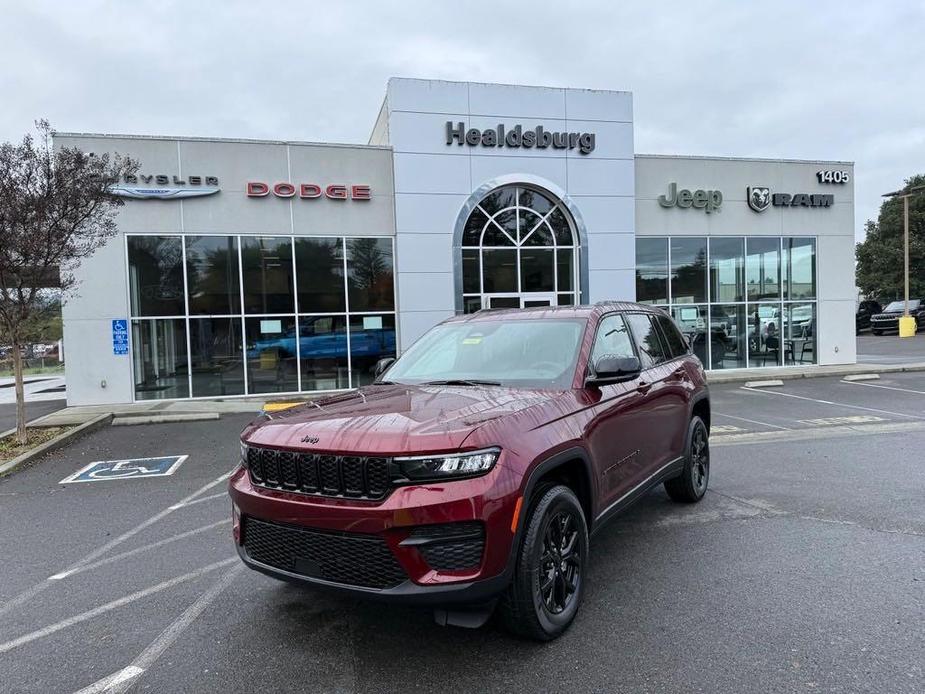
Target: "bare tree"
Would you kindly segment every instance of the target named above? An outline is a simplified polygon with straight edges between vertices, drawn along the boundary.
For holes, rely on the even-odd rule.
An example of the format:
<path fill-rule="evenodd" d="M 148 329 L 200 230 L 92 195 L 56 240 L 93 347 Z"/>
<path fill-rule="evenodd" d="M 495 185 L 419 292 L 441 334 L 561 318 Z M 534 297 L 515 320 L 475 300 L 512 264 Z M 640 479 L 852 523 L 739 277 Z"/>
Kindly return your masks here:
<path fill-rule="evenodd" d="M 17 442 L 24 445 L 27 440 L 21 351 L 30 319 L 45 306 L 41 292 L 48 287 L 58 287 L 63 301 L 76 287 L 75 270 L 81 259 L 90 255 L 116 233 L 115 214 L 122 201 L 109 193 L 109 187 L 127 175 L 135 174 L 139 165 L 132 159 L 118 155 L 85 153 L 76 148 L 52 149 L 53 131 L 46 120 L 36 122 L 37 138 L 27 134 L 20 144 L 3 143 L 0 147 L 0 328 L 12 346 L 17 407 Z"/>

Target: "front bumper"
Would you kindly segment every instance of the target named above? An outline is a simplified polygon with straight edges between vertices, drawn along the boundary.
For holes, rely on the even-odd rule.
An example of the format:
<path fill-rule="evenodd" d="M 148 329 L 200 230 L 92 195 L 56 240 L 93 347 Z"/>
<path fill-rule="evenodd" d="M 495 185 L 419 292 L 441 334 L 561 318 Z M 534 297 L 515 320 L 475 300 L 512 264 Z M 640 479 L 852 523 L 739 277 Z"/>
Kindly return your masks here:
<path fill-rule="evenodd" d="M 483 602 L 503 591 L 511 577 L 512 520 L 518 493 L 517 483 L 500 462 L 486 476 L 465 480 L 400 487 L 379 502 L 337 498 L 324 498 L 254 486 L 243 467 L 230 478 L 229 490 L 238 515 L 235 528 L 236 548 L 246 566 L 277 578 L 360 597 L 429 605 Z M 432 542 L 448 542 L 439 534 L 477 526 L 482 533 L 482 554 L 463 568 L 435 560 L 426 547 Z M 249 522 L 252 530 L 260 528 L 263 543 L 267 532 L 294 537 L 295 551 L 289 546 L 283 556 L 269 549 L 249 543 Z M 353 553 L 350 546 L 362 544 L 362 551 Z"/>

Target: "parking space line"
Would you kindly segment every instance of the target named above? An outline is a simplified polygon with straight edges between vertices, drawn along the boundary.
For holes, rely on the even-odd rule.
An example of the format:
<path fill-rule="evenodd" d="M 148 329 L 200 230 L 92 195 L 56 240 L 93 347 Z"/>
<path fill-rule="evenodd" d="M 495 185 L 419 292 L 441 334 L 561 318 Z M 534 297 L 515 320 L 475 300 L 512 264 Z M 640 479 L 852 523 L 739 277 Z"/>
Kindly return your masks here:
<path fill-rule="evenodd" d="M 750 419 L 745 418 L 743 417 L 730 415 L 714 411 L 713 414 L 750 423 L 782 430 L 789 430 L 789 428 L 782 426 Z"/>
<path fill-rule="evenodd" d="M 100 615 L 187 581 L 192 580 L 212 571 L 235 562 L 239 561 L 238 557 L 231 557 L 154 585 L 109 602 L 82 613 L 29 633 L 0 645 L 1 654 L 74 625 L 88 620 Z"/>
<path fill-rule="evenodd" d="M 862 386 L 880 388 L 902 392 L 925 395 L 925 391 L 890 386 L 854 381 L 844 381 L 843 379 L 842 383 Z"/>
<path fill-rule="evenodd" d="M 128 558 L 136 555 L 209 530 L 230 523 L 232 518 L 227 518 L 211 524 L 175 535 L 150 544 L 146 545 L 88 564 L 50 576 L 48 580 L 59 580 Z"/>
<path fill-rule="evenodd" d="M 126 685 L 133 681 L 145 671 L 141 669 L 133 666 L 129 666 L 102 679 L 91 685 L 80 690 L 75 694 L 100 694 L 104 692 L 112 692 L 117 690 L 120 685 Z"/>
<path fill-rule="evenodd" d="M 219 493 L 210 495 L 205 497 L 201 497 L 191 501 L 185 502 L 180 502 L 168 508 L 171 510 L 175 510 L 218 498 L 228 498 L 227 492 L 221 492 Z"/>
<path fill-rule="evenodd" d="M 124 679 L 111 685 L 103 691 L 109 694 L 120 694 L 126 692 L 144 672 L 150 669 L 159 658 L 232 582 L 244 568 L 244 564 L 239 564 L 228 572 L 218 581 L 201 595 L 173 622 L 127 667 L 123 671 L 131 669 L 134 673 L 131 679 Z"/>
<path fill-rule="evenodd" d="M 879 409 L 841 403 L 813 398 L 777 391 L 762 390 L 742 387 L 741 390 L 762 395 L 788 397 L 818 403 L 874 412 L 919 420 L 925 420 L 923 416 L 907 414 Z"/>
<path fill-rule="evenodd" d="M 157 523 L 176 509 L 168 507 L 150 518 L 91 552 L 86 556 L 54 575 L 78 568 L 94 561 L 115 547 L 121 544 L 143 530 Z M 15 607 L 31 600 L 54 582 L 46 578 L 45 580 L 20 593 L 0 606 L 0 616 Z M 194 499 L 205 492 L 226 480 L 234 473 L 235 468 L 222 475 L 218 478 L 200 488 L 180 501 L 181 505 Z"/>

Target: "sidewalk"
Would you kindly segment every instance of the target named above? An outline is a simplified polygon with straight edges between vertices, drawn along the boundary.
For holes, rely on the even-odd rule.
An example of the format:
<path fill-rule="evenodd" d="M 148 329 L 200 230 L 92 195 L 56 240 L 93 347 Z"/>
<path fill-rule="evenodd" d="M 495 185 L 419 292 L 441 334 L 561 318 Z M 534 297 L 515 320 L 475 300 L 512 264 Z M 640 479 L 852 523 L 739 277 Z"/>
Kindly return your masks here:
<path fill-rule="evenodd" d="M 709 383 L 726 383 L 753 380 L 774 379 L 787 380 L 796 379 L 853 375 L 859 374 L 909 372 L 910 371 L 925 371 L 925 360 L 915 362 L 886 364 L 857 363 L 845 365 L 772 367 L 747 369 L 737 369 L 725 371 L 720 370 L 707 372 L 707 379 Z"/>

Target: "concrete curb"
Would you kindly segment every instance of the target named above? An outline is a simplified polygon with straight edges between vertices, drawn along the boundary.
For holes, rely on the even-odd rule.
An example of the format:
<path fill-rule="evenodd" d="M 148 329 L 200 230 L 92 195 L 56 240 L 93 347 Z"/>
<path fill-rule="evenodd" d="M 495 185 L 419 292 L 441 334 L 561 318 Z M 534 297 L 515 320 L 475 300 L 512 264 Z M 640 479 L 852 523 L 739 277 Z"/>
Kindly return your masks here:
<path fill-rule="evenodd" d="M 843 367 L 815 367 L 801 371 L 799 367 L 785 367 L 762 369 L 750 369 L 727 373 L 720 371 L 707 371 L 707 380 L 710 384 L 733 383 L 747 381 L 762 377 L 784 380 L 792 380 L 808 378 L 843 377 L 847 375 L 883 373 L 918 372 L 925 371 L 925 362 L 918 363 L 887 365 L 865 364 L 847 365 Z"/>
<path fill-rule="evenodd" d="M 220 419 L 220 413 L 216 412 L 204 412 L 201 413 L 159 414 L 153 415 L 120 415 L 113 418 L 112 423 L 113 426 L 128 426 L 152 424 L 218 420 Z"/>
<path fill-rule="evenodd" d="M 30 451 L 0 465 L 0 477 L 12 472 L 19 466 L 39 458 L 48 453 L 63 447 L 78 437 L 109 424 L 112 418 L 112 414 L 103 414 L 62 434 Z"/>

